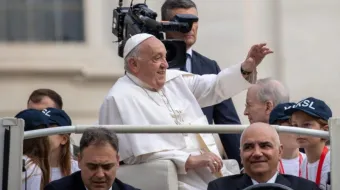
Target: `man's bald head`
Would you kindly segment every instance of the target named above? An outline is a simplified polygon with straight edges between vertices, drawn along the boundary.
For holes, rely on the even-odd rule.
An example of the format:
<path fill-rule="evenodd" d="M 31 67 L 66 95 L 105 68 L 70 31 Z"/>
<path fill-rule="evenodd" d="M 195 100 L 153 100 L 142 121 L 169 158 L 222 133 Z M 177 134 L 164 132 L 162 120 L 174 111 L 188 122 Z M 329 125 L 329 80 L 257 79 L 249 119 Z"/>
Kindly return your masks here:
<path fill-rule="evenodd" d="M 282 154 L 282 146 L 280 143 L 279 136 L 275 128 L 265 123 L 261 123 L 257 122 L 252 124 L 242 132 L 240 143 L 241 145 L 241 159 L 244 166 L 244 172 L 252 178 L 259 182 L 265 182 L 269 180 L 277 171 L 277 167 Z"/>
<path fill-rule="evenodd" d="M 281 145 L 280 142 L 279 134 L 277 132 L 275 128 L 270 125 L 266 123 L 261 122 L 257 122 L 252 124 L 248 127 L 242 132 L 240 142 L 240 143 L 242 147 L 242 143 L 247 139 L 244 139 L 248 137 L 249 136 L 267 136 L 272 139 L 276 146 L 277 145 L 279 147 Z"/>

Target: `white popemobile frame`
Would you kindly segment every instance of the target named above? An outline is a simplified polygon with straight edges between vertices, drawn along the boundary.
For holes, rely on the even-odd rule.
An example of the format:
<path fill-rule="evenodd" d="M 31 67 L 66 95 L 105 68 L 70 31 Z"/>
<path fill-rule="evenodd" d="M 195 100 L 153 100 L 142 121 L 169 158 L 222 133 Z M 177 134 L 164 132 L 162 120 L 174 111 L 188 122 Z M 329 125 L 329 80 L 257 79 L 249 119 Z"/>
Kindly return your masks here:
<path fill-rule="evenodd" d="M 173 126 L 165 125 L 136 126 L 124 125 L 78 125 L 44 129 L 24 132 L 24 122 L 22 119 L 8 118 L 2 118 L 0 121 L 0 151 L 3 155 L 0 161 L 0 189 L 5 190 L 21 189 L 22 179 L 22 162 L 23 140 L 32 138 L 57 134 L 76 133 L 83 133 L 86 128 L 93 127 L 104 127 L 113 130 L 117 133 L 241 133 L 249 125 L 200 125 L 196 126 L 192 125 L 177 125 Z M 279 132 L 301 134 L 325 138 L 331 140 L 331 177 L 332 189 L 335 190 L 340 189 L 340 180 L 337 180 L 336 176 L 340 176 L 340 162 L 336 162 L 336 157 L 340 155 L 339 150 L 335 147 L 340 147 L 340 118 L 331 118 L 329 121 L 330 132 L 282 126 L 273 125 L 277 130 Z M 5 149 L 5 134 L 10 139 L 6 141 L 9 147 L 6 151 Z M 2 173 L 5 171 L 9 172 L 6 174 Z M 6 152 L 8 156 L 5 158 Z"/>

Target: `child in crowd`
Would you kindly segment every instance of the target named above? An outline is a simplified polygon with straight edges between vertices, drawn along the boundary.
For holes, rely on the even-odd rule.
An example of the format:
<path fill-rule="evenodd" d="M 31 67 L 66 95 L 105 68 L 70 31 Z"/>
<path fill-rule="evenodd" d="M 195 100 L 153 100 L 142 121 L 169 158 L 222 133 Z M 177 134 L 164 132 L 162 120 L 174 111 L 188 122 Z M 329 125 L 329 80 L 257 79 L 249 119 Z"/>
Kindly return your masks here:
<path fill-rule="evenodd" d="M 49 144 L 48 137 L 37 137 L 39 138 L 25 139 L 23 142 L 23 158 L 25 162 L 24 166 L 26 170 L 23 174 L 22 190 L 42 190 L 50 181 L 50 166 L 48 161 L 49 149 L 50 149 Z M 40 111 L 33 109 L 29 109 L 21 111 L 14 117 L 24 119 L 25 123 L 24 131 L 34 130 L 46 128 L 48 127 L 48 121 L 44 114 Z"/>
<path fill-rule="evenodd" d="M 310 180 L 315 182 L 321 189 L 325 190 L 328 178 L 328 174 L 331 168 L 330 161 L 331 161 L 329 148 L 326 145 L 327 140 L 317 137 L 298 135 L 297 142 L 299 143 L 300 147 L 304 148 L 307 158 L 303 161 L 301 169 L 302 171 L 302 177 Z M 291 122 L 293 126 L 310 129 L 320 130 L 324 131 L 328 131 L 328 121 L 332 116 L 332 112 L 328 105 L 324 101 L 311 97 L 302 100 L 285 111 L 285 113 L 291 115 Z"/>
<path fill-rule="evenodd" d="M 279 172 L 282 174 L 287 174 L 296 176 L 301 177 L 302 174 L 301 167 L 303 160 L 306 156 L 305 154 L 300 152 L 299 149 L 299 145 L 297 142 L 297 137 L 295 134 L 289 133 L 281 133 L 279 134 L 281 145 L 282 143 L 283 149 L 282 156 L 280 161 L 279 162 Z M 290 120 L 290 116 L 284 113 L 285 110 L 289 109 L 294 105 L 296 104 L 293 103 L 283 103 L 278 105 L 271 111 L 270 115 L 269 124 L 274 125 L 291 126 Z"/>
<path fill-rule="evenodd" d="M 51 181 L 53 181 L 69 175 L 79 170 L 78 166 L 78 162 L 72 158 L 72 154 L 70 150 L 70 134 L 62 134 L 60 135 L 52 135 L 48 137 L 50 144 L 50 152 L 49 161 L 51 169 Z M 41 111 L 47 118 L 49 122 L 49 127 L 53 127 L 68 126 L 72 125 L 72 121 L 65 111 L 59 109 L 53 108 L 47 108 Z"/>

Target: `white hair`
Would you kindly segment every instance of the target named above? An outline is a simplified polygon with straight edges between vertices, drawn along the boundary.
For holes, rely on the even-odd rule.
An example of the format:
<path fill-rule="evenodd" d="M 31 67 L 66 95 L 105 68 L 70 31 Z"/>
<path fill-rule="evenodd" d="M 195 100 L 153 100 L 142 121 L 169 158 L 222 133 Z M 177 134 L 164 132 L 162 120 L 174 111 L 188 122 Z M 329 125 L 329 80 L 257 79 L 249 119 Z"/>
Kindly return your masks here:
<path fill-rule="evenodd" d="M 139 48 L 141 44 L 139 44 L 131 50 L 126 56 L 124 59 L 124 67 L 125 71 L 130 73 L 130 71 L 128 65 L 128 60 L 131 58 L 135 58 L 139 56 Z"/>
<path fill-rule="evenodd" d="M 290 96 L 289 98 L 289 93 L 285 86 L 278 81 L 271 78 L 265 78 L 263 79 L 259 79 L 256 84 L 259 88 L 258 92 L 257 93 L 258 98 L 261 102 L 272 101 L 274 105 L 274 107 L 279 104 L 281 103 L 285 103 L 289 102 Z"/>

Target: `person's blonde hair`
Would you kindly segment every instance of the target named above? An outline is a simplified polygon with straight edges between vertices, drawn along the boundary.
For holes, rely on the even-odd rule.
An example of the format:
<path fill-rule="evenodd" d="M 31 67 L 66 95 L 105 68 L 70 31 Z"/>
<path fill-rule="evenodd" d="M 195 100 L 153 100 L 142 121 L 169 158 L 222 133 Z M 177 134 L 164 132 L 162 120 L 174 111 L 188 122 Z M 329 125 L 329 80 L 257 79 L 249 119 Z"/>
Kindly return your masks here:
<path fill-rule="evenodd" d="M 63 145 L 61 145 L 61 147 L 60 151 L 61 151 L 59 155 L 58 162 L 60 170 L 61 170 L 62 176 L 67 176 L 71 174 L 71 167 L 72 155 L 70 149 L 71 144 L 70 139 L 70 135 L 68 134 L 62 134 L 67 138 L 67 142 Z"/>

